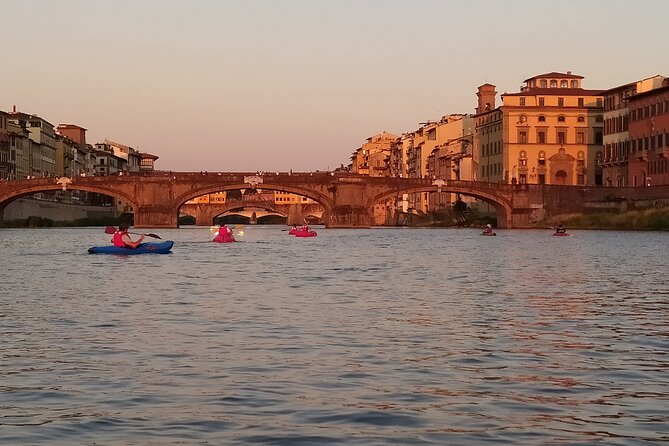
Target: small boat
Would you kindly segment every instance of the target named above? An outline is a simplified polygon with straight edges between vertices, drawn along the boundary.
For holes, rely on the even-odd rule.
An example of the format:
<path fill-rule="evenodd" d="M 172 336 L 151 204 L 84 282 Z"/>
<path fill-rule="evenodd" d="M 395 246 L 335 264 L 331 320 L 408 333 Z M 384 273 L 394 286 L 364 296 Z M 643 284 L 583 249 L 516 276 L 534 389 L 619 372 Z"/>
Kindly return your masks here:
<path fill-rule="evenodd" d="M 313 237 L 317 236 L 317 232 L 311 230 L 307 231 L 301 230 L 297 230 L 299 231 L 295 231 L 292 235 L 293 235 L 296 237 Z"/>
<path fill-rule="evenodd" d="M 227 243 L 236 242 L 236 240 L 231 229 L 227 228 L 225 225 L 220 227 L 212 227 L 212 232 L 215 232 L 217 234 L 211 242 L 223 243 Z"/>
<path fill-rule="evenodd" d="M 236 240 L 233 235 L 225 234 L 219 234 L 211 241 L 219 243 L 225 243 L 236 242 Z"/>
<path fill-rule="evenodd" d="M 480 234 L 483 236 L 496 236 L 496 233 L 494 232 L 488 232 L 484 231 Z"/>
<path fill-rule="evenodd" d="M 555 232 L 551 235 L 556 236 L 570 236 L 570 234 L 566 232 Z"/>
<path fill-rule="evenodd" d="M 105 246 L 94 246 L 88 249 L 89 254 L 109 254 L 126 255 L 149 254 L 164 254 L 169 253 L 173 245 L 174 241 L 163 241 L 159 242 L 150 242 L 142 243 L 136 248 L 131 248 L 119 247 L 111 245 Z"/>

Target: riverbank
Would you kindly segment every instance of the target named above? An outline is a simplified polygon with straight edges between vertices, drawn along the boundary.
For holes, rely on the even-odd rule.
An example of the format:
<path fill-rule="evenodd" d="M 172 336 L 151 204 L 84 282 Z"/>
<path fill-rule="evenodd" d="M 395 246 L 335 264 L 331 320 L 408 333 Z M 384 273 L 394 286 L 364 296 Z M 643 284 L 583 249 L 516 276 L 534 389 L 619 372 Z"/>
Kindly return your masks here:
<path fill-rule="evenodd" d="M 649 209 L 639 210 L 618 213 L 575 214 L 556 217 L 548 219 L 536 225 L 537 228 L 554 227 L 561 223 L 569 228 L 578 229 L 621 230 L 644 230 L 669 231 L 669 208 L 653 208 Z"/>

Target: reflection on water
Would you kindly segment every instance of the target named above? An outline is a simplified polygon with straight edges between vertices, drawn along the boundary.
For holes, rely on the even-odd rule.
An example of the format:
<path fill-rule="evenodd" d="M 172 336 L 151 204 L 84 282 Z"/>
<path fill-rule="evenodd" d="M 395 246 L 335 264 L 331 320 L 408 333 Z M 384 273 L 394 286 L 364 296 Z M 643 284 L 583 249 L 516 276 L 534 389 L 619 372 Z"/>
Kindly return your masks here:
<path fill-rule="evenodd" d="M 318 230 L 318 238 L 299 239 L 288 236 L 283 227 L 246 226 L 238 244 L 214 244 L 208 227 L 153 231 L 176 242 L 171 255 L 123 256 L 87 255 L 88 246 L 109 242 L 102 228 L 21 230 L 0 229 L 0 265 L 4 272 L 0 292 L 0 444 L 99 444 L 112 445 L 237 444 L 317 445 L 332 444 L 596 444 L 619 445 L 657 444 L 669 440 L 669 386 L 667 376 L 669 341 L 669 288 L 665 279 L 667 234 L 635 232 L 574 232 L 574 237 L 552 238 L 549 231 L 498 231 L 498 237 L 480 237 L 477 230 L 430 229 Z"/>

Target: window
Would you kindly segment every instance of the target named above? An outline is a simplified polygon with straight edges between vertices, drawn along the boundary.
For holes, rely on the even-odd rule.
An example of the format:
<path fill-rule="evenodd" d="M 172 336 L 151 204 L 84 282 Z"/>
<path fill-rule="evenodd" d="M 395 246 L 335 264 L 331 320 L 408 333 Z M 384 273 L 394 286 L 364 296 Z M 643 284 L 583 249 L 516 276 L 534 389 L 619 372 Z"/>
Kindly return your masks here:
<path fill-rule="evenodd" d="M 539 153 L 538 164 L 540 166 L 545 166 L 546 164 L 546 156 L 544 151 L 540 151 Z"/>
<path fill-rule="evenodd" d="M 577 118 L 577 122 L 581 123 L 585 122 L 585 120 L 584 116 L 580 115 Z"/>
<path fill-rule="evenodd" d="M 550 87 L 553 88 L 557 88 L 558 85 L 557 80 L 551 80 L 550 83 Z"/>
<path fill-rule="evenodd" d="M 525 97 L 521 97 L 520 100 L 520 106 L 524 106 L 526 105 L 525 100 L 526 98 Z"/>
<path fill-rule="evenodd" d="M 541 144 L 545 144 L 546 142 L 546 131 L 544 130 L 538 130 L 537 133 L 537 143 Z"/>
<path fill-rule="evenodd" d="M 601 108 L 602 106 L 603 108 L 603 98 L 597 98 L 596 101 L 596 106 Z"/>
<path fill-rule="evenodd" d="M 596 131 L 595 134 L 595 144 L 599 145 L 603 144 L 603 136 L 602 131 Z"/>
<path fill-rule="evenodd" d="M 520 115 L 519 118 L 519 122 L 522 123 L 526 123 L 527 121 L 527 117 L 524 115 Z"/>
<path fill-rule="evenodd" d="M 542 88 L 546 88 L 548 87 L 548 83 L 547 80 L 543 79 L 540 82 L 541 89 Z"/>
<path fill-rule="evenodd" d="M 576 135 L 577 143 L 580 144 L 585 144 L 585 132 L 583 131 L 578 131 Z"/>
<path fill-rule="evenodd" d="M 578 88 L 578 81 L 576 80 L 571 80 L 571 88 Z"/>
<path fill-rule="evenodd" d="M 566 80 L 561 80 L 560 85 L 561 88 L 568 88 L 568 81 Z"/>
<path fill-rule="evenodd" d="M 518 142 L 521 144 L 526 144 L 527 142 L 527 132 L 525 131 L 520 131 L 518 135 Z"/>
<path fill-rule="evenodd" d="M 538 174 L 538 184 L 545 184 L 545 174 Z"/>
<path fill-rule="evenodd" d="M 545 122 L 546 120 L 545 116 L 544 115 L 540 115 L 539 117 L 538 115 L 538 121 L 541 122 Z"/>
<path fill-rule="evenodd" d="M 558 115 L 558 122 L 565 122 L 565 117 L 564 115 L 560 115 L 559 117 Z"/>
<path fill-rule="evenodd" d="M 539 106 L 542 107 L 545 105 L 545 98 L 541 97 L 538 100 Z"/>
<path fill-rule="evenodd" d="M 558 106 L 560 107 L 564 107 L 564 98 L 560 97 L 558 99 Z"/>
<path fill-rule="evenodd" d="M 566 132 L 562 130 L 558 130 L 560 131 L 557 131 L 557 143 L 561 145 L 564 144 L 566 144 Z"/>
<path fill-rule="evenodd" d="M 584 98 L 578 98 L 578 107 L 584 107 Z"/>

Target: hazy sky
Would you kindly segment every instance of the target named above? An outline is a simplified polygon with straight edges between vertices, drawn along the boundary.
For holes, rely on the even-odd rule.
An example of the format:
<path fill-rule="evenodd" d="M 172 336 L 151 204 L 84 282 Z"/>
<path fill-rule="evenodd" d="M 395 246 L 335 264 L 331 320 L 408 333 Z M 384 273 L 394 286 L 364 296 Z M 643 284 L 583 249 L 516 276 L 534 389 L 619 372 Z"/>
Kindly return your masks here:
<path fill-rule="evenodd" d="M 158 155 L 157 169 L 193 171 L 322 170 L 348 164 L 353 151 L 369 137 L 384 130 L 396 134 L 416 130 L 425 120 L 436 120 L 447 113 L 474 113 L 477 86 L 487 81 L 497 86 L 498 93 L 517 92 L 524 79 L 546 72 L 569 70 L 584 77 L 583 88 L 605 89 L 658 74 L 669 75 L 667 40 L 668 0 L 457 1 L 439 0 L 284 0 L 280 1 L 244 0 L 2 0 L 2 63 L 0 71 L 0 110 L 16 110 L 41 116 L 53 124 L 72 123 L 87 128 L 89 144 L 109 139 Z"/>

